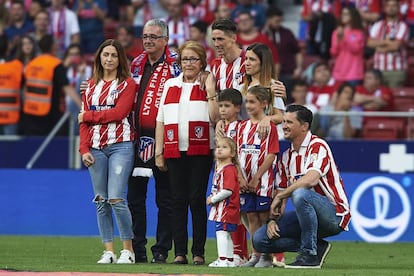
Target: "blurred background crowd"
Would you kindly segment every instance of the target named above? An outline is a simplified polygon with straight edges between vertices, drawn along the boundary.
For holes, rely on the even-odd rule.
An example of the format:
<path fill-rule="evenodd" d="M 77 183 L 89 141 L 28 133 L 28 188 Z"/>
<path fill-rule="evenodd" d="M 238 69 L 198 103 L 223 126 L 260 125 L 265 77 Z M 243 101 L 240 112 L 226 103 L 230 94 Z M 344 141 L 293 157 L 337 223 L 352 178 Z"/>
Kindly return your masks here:
<path fill-rule="evenodd" d="M 278 77 L 286 86 L 288 103 L 304 104 L 313 111 L 317 118 L 313 131 L 329 139 L 366 138 L 406 139 L 413 138 L 414 129 L 411 117 L 376 116 L 344 115 L 337 111 L 414 111 L 414 0 L 205 0 L 13 0 L 0 0 L 0 66 L 6 62 L 9 69 L 24 72 L 24 67 L 45 50 L 38 44 L 46 34 L 53 35 L 55 45 L 53 55 L 60 59 L 65 70 L 67 81 L 63 81 L 62 87 L 69 85 L 77 91 L 81 82 L 91 76 L 95 51 L 105 38 L 114 38 L 122 42 L 130 61 L 143 51 L 141 35 L 144 23 L 153 18 L 163 18 L 169 25 L 169 45 L 172 49 L 189 40 L 200 41 L 205 47 L 209 63 L 217 56 L 210 37 L 212 21 L 221 18 L 230 18 L 237 24 L 238 32 L 237 40 L 243 50 L 255 42 L 263 42 L 272 50 L 274 62 L 277 66 Z M 46 135 L 50 128 L 41 133 L 27 133 L 27 122 L 2 119 L 8 111 L 6 98 L 4 102 L 0 101 L 0 134 L 15 135 Z M 57 113 L 61 115 L 66 111 L 77 113 L 80 109 L 69 92 L 61 92 Z M 19 60 L 23 67 L 11 67 L 10 61 Z M 0 90 L 4 81 L 5 77 L 0 79 Z M 24 77 L 19 86 L 23 90 Z M 19 116 L 24 119 L 24 108 Z"/>

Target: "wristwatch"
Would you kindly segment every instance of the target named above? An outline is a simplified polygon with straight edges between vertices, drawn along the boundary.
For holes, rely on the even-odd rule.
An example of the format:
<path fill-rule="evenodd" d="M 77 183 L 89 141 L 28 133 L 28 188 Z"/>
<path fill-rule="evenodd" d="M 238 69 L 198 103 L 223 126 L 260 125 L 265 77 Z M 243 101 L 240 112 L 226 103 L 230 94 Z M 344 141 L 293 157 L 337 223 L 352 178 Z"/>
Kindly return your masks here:
<path fill-rule="evenodd" d="M 272 221 L 275 221 L 273 222 L 277 223 L 277 219 L 275 218 L 268 218 L 266 222 L 266 224 L 267 224 Z"/>

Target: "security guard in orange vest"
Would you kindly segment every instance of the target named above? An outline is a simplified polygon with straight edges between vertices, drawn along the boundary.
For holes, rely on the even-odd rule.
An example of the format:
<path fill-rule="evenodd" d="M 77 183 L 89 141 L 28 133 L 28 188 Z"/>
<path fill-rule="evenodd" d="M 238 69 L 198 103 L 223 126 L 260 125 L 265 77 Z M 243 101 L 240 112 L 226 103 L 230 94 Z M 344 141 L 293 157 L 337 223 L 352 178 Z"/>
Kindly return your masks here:
<path fill-rule="evenodd" d="M 1 35 L 0 38 L 0 128 L 2 128 L 0 134 L 13 135 L 17 134 L 18 127 L 17 127 L 20 117 L 20 92 L 22 84 L 22 78 L 23 64 L 17 59 L 8 60 L 6 57 L 8 48 L 8 40 L 5 35 Z"/>
<path fill-rule="evenodd" d="M 46 35 L 39 41 L 38 45 L 42 53 L 27 64 L 24 74 L 25 80 L 23 111 L 21 129 L 20 133 L 24 135 L 47 135 L 53 128 L 64 113 L 60 108 L 60 103 L 64 100 L 65 94 L 69 95 L 80 107 L 81 103 L 80 97 L 69 83 L 66 74 L 66 70 L 60 59 L 56 58 L 54 54 L 56 51 L 56 45 L 52 35 Z M 65 133 L 66 129 L 60 131 L 60 134 Z"/>

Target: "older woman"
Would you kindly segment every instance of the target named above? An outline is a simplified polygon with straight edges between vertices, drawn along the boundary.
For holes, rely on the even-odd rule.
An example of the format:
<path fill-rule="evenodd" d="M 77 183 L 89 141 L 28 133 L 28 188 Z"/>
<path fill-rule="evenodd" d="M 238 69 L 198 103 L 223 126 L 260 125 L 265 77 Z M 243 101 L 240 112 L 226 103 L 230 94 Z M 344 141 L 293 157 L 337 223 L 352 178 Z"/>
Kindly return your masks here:
<path fill-rule="evenodd" d="M 82 96 L 82 109 L 78 116 L 78 120 L 80 124 L 80 150 L 83 164 L 88 168 L 92 181 L 95 196 L 93 201 L 96 205 L 98 226 L 104 247 L 104 252 L 98 263 L 102 264 L 113 263 L 131 264 L 136 262 L 132 246 L 133 231 L 131 214 L 126 203 L 126 194 L 128 179 L 132 170 L 134 159 L 134 130 L 131 123 L 131 114 L 135 97 L 135 82 L 130 76 L 127 58 L 123 47 L 118 41 L 110 39 L 103 42 L 98 49 L 95 58 L 92 79 L 88 81 L 88 87 Z M 119 259 L 114 255 L 114 238 L 113 213 L 114 213 L 123 245 Z"/>
<path fill-rule="evenodd" d="M 174 264 L 187 264 L 187 251 L 188 237 L 187 228 L 188 208 L 190 208 L 192 217 L 193 239 L 192 251 L 193 263 L 197 265 L 204 264 L 204 248 L 206 240 L 206 231 L 207 217 L 205 199 L 212 161 L 211 149 L 213 149 L 214 144 L 212 124 L 218 119 L 218 107 L 215 97 L 215 86 L 212 76 L 208 76 L 205 85 L 205 90 L 200 87 L 199 79 L 207 64 L 205 48 L 199 43 L 190 41 L 183 44 L 178 50 L 179 56 L 178 62 L 182 69 L 182 73 L 177 77 L 166 81 L 157 117 L 156 134 L 156 165 L 161 170 L 168 170 L 171 185 L 174 210 L 173 215 L 173 235 L 175 250 Z"/>

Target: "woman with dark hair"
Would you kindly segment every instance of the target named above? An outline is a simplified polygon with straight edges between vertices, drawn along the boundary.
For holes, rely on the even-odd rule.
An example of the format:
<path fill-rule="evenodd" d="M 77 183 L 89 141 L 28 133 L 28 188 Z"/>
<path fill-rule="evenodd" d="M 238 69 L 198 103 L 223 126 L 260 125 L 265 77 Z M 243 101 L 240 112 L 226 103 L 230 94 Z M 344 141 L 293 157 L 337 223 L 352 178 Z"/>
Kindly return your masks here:
<path fill-rule="evenodd" d="M 128 180 L 131 173 L 134 161 L 134 131 L 131 120 L 131 114 L 134 109 L 135 91 L 135 82 L 130 76 L 127 58 L 123 47 L 117 40 L 109 39 L 102 43 L 96 52 L 92 77 L 88 82 L 88 86 L 82 96 L 82 109 L 78 116 L 78 120 L 80 124 L 80 150 L 83 164 L 88 168 L 92 181 L 95 196 L 93 200 L 96 204 L 98 225 L 105 250 L 98 263 L 103 264 L 108 263 L 135 264 L 135 258 L 132 246 L 133 235 L 131 214 L 126 201 L 126 195 Z M 123 249 L 118 260 L 114 252 L 114 230 L 112 213 L 114 213 L 123 245 Z"/>
<path fill-rule="evenodd" d="M 257 124 L 256 131 L 258 134 L 258 138 L 263 139 L 267 138 L 273 128 L 282 121 L 283 113 L 285 106 L 283 98 L 277 95 L 276 86 L 283 84 L 276 79 L 275 66 L 273 62 L 272 53 L 270 49 L 267 45 L 260 43 L 255 43 L 246 48 L 245 59 L 245 79 L 241 91 L 245 100 L 247 92 L 254 87 L 268 88 L 271 96 L 269 100 L 266 100 L 267 106 L 264 111 L 264 115 Z M 264 208 L 259 211 L 254 208 L 246 208 L 242 205 L 241 211 L 242 213 L 242 220 L 246 227 L 252 235 L 261 225 L 265 223 L 269 215 L 268 210 L 269 204 Z M 250 266 L 263 267 L 272 266 L 271 256 L 266 254 L 261 255 L 252 247 L 252 253 L 248 262 L 241 266 Z M 241 190 L 248 198 L 252 193 L 254 196 L 257 191 L 248 187 L 253 181 L 247 177 L 243 177 L 240 182 L 241 186 Z M 242 108 L 241 114 L 247 114 L 246 108 Z M 282 261 L 284 255 L 280 255 L 278 261 Z M 249 223 L 246 223 L 246 218 Z M 246 117 L 242 115 L 244 119 Z"/>
<path fill-rule="evenodd" d="M 21 61 L 23 65 L 25 65 L 30 61 L 35 58 L 38 52 L 38 48 L 37 43 L 32 36 L 28 35 L 23 35 L 20 39 L 17 45 L 16 54 L 16 59 L 20 60 Z"/>
<path fill-rule="evenodd" d="M 342 8 L 340 23 L 336 30 L 333 33 L 331 39 L 331 45 L 330 52 L 335 61 L 332 73 L 333 78 L 338 82 L 346 81 L 355 86 L 361 84 L 364 76 L 364 51 L 366 43 L 366 36 L 361 17 L 358 11 L 355 8 L 347 7 Z"/>
<path fill-rule="evenodd" d="M 244 99 L 249 88 L 256 86 L 268 87 L 273 95 L 275 95 L 272 99 L 266 112 L 266 116 L 259 124 L 258 132 L 261 137 L 265 136 L 270 127 L 270 122 L 277 124 L 282 122 L 283 111 L 285 107 L 284 100 L 280 95 L 286 96 L 285 92 L 282 94 L 276 91 L 276 87 L 283 85 L 277 78 L 271 51 L 267 45 L 260 43 L 255 43 L 246 48 L 245 59 L 245 79 L 241 91 Z M 245 108 L 242 108 L 241 113 L 242 118 L 244 119 L 248 118 Z"/>

